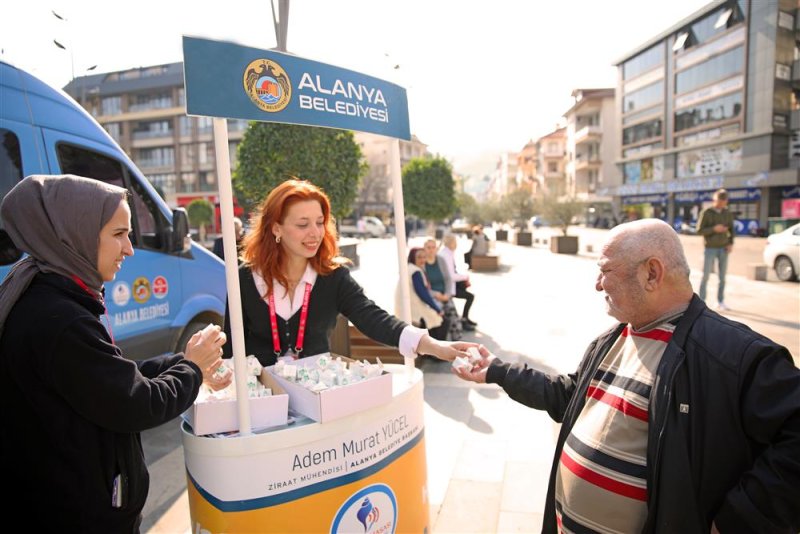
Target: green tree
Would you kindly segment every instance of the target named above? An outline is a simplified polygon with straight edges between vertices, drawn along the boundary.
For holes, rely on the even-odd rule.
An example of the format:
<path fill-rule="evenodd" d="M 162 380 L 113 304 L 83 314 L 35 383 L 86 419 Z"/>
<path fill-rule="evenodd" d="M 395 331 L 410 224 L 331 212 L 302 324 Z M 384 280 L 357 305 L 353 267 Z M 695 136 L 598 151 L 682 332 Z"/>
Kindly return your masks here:
<path fill-rule="evenodd" d="M 360 178 L 368 167 L 362 160 L 361 151 L 351 131 L 287 124 L 255 122 L 246 131 L 237 153 L 238 163 L 234 173 L 233 183 L 239 197 L 248 208 L 260 203 L 274 187 L 292 177 L 307 180 L 322 188 L 331 199 L 333 217 L 342 218 L 350 212 L 357 193 Z"/>
<path fill-rule="evenodd" d="M 503 207 L 507 217 L 514 221 L 517 227 L 525 229 L 528 221 L 535 213 L 534 200 L 528 187 L 523 186 L 516 189 L 504 197 L 503 202 Z"/>
<path fill-rule="evenodd" d="M 561 229 L 564 236 L 568 235 L 568 228 L 574 218 L 582 212 L 583 208 L 582 203 L 573 198 L 567 198 L 560 200 L 553 195 L 546 195 L 542 201 L 542 213 L 545 218 Z"/>
<path fill-rule="evenodd" d="M 440 157 L 420 158 L 413 159 L 403 168 L 402 175 L 404 202 L 406 211 L 423 219 L 432 220 L 438 220 L 450 217 L 454 214 L 457 207 L 451 166 L 446 160 Z"/>
<path fill-rule="evenodd" d="M 480 205 L 480 209 L 482 220 L 485 223 L 498 222 L 500 223 L 505 222 L 508 216 L 501 201 L 495 200 L 490 200 Z"/>
<path fill-rule="evenodd" d="M 480 207 L 474 197 L 468 193 L 460 192 L 456 194 L 456 203 L 459 215 L 466 218 L 471 222 L 478 222 L 480 210 Z"/>
<path fill-rule="evenodd" d="M 188 218 L 191 225 L 199 228 L 199 238 L 202 243 L 206 238 L 206 226 L 213 222 L 214 212 L 214 206 L 207 199 L 195 199 L 189 203 L 186 209 Z"/>

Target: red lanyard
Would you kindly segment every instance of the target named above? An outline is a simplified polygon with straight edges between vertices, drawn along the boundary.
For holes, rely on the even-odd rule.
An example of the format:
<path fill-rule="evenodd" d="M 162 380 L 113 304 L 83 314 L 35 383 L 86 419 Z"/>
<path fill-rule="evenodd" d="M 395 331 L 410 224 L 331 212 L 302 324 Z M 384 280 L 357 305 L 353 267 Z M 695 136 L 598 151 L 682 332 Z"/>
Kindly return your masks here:
<path fill-rule="evenodd" d="M 93 297 L 93 298 L 98 299 L 98 293 L 90 289 L 85 283 L 82 279 L 75 275 L 71 275 L 72 280 L 87 293 Z M 112 344 L 116 345 L 115 344 L 110 318 L 106 307 L 105 302 L 100 294 L 99 301 L 103 304 L 107 325 L 107 329 L 111 338 Z"/>
<path fill-rule="evenodd" d="M 294 358 L 297 359 L 303 350 L 304 336 L 307 321 L 308 307 L 312 285 L 306 282 L 298 329 Z M 269 306 L 271 330 L 272 330 L 273 350 L 277 358 L 281 355 L 281 345 L 278 331 L 276 314 L 275 309 L 274 290 L 269 296 Z"/>

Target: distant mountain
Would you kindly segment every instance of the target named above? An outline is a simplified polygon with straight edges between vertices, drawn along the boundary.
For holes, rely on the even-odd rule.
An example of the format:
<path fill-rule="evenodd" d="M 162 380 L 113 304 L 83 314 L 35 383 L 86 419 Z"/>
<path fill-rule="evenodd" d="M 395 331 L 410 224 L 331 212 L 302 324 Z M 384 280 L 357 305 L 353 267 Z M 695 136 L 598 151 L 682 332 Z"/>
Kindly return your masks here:
<path fill-rule="evenodd" d="M 455 171 L 459 174 L 466 177 L 477 178 L 482 178 L 493 173 L 497 166 L 500 155 L 500 151 L 486 151 L 475 155 L 459 156 L 453 157 L 453 166 Z"/>

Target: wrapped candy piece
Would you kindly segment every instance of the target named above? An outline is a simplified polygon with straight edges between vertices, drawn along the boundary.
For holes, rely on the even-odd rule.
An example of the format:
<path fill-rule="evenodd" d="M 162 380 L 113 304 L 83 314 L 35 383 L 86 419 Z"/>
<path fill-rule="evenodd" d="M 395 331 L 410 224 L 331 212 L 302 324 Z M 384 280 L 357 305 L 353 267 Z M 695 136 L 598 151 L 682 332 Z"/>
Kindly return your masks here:
<path fill-rule="evenodd" d="M 259 376 L 262 370 L 262 366 L 258 360 L 254 355 L 248 355 L 246 359 L 247 367 L 247 374 L 250 375 Z"/>
<path fill-rule="evenodd" d="M 471 347 L 466 350 L 469 357 L 469 362 L 474 365 L 478 363 L 482 358 L 482 357 L 479 351 L 476 347 Z"/>
<path fill-rule="evenodd" d="M 328 387 L 333 387 L 335 383 L 336 379 L 336 375 L 331 369 L 327 369 L 320 374 L 320 383 L 324 384 Z"/>
<path fill-rule="evenodd" d="M 452 363 L 452 367 L 457 370 L 471 370 L 473 367 L 473 365 L 469 359 L 464 357 L 459 356 L 454 359 Z"/>
<path fill-rule="evenodd" d="M 321 369 L 325 369 L 330 365 L 331 361 L 329 357 L 325 355 L 320 355 L 316 362 L 317 367 Z"/>
<path fill-rule="evenodd" d="M 260 384 L 257 377 L 252 375 L 248 375 L 247 378 L 247 385 L 248 391 L 252 391 L 257 389 L 258 385 Z"/>
<path fill-rule="evenodd" d="M 297 372 L 298 366 L 294 364 L 285 364 L 283 367 L 283 371 L 282 376 L 287 379 L 292 381 L 296 381 L 297 376 Z"/>

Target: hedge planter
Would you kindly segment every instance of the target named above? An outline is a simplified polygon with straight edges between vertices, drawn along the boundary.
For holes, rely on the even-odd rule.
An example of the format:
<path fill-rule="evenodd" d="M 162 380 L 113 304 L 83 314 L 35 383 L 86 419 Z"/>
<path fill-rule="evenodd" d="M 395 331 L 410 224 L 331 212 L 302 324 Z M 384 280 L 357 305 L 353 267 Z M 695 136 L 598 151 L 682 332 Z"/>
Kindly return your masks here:
<path fill-rule="evenodd" d="M 508 231 L 506 230 L 497 230 L 496 233 L 496 240 L 499 241 L 507 241 L 508 239 Z"/>
<path fill-rule="evenodd" d="M 523 231 L 516 234 L 516 244 L 522 246 L 532 246 L 532 233 Z"/>
<path fill-rule="evenodd" d="M 578 250 L 578 236 L 552 236 L 550 243 L 551 252 L 563 254 L 577 254 Z"/>

